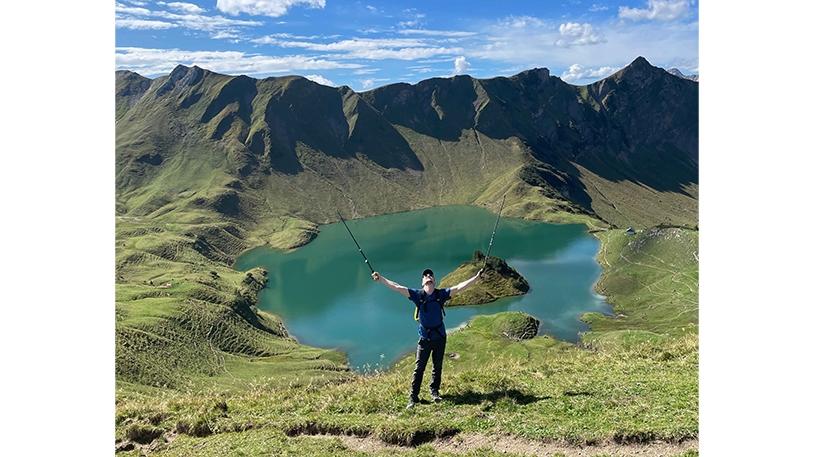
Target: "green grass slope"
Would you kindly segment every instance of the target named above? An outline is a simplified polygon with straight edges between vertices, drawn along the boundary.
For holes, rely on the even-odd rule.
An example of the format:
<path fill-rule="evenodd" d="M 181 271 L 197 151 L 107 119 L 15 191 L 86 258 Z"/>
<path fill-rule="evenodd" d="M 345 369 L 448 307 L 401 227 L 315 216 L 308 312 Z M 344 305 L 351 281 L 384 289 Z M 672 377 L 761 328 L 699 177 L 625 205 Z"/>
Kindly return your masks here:
<path fill-rule="evenodd" d="M 628 235 L 619 230 L 596 233 L 603 243 L 597 258 L 605 271 L 596 288 L 614 305 L 615 318 L 593 313 L 584 317 L 593 331 L 583 338 L 591 342 L 606 340 L 632 338 L 678 336 L 698 333 L 698 231 L 669 227 L 656 227 Z"/>
<path fill-rule="evenodd" d="M 288 436 L 322 434 L 372 436 L 386 443 L 411 446 L 449 435 L 472 433 L 503 434 L 537 441 L 560 441 L 581 445 L 602 442 L 645 442 L 658 440 L 679 441 L 697 436 L 697 350 L 692 337 L 640 345 L 621 351 L 588 351 L 544 337 L 522 340 L 505 337 L 492 316 L 475 319 L 469 328 L 450 336 L 448 351 L 459 356 L 446 362 L 443 392 L 446 400 L 440 404 L 422 404 L 414 411 L 405 411 L 411 363 L 406 359 L 392 371 L 339 384 L 274 389 L 262 384 L 250 393 L 227 395 L 175 395 L 148 401 L 119 400 L 117 422 L 122 439 L 135 427 L 153 426 L 169 434 L 200 435 L 193 442 L 203 445 L 211 434 L 227 434 L 216 438 L 239 444 L 243 434 L 231 433 L 247 429 L 273 429 Z M 206 423 L 204 431 L 188 432 L 195 423 Z M 327 448 L 319 455 L 329 455 Z"/>
<path fill-rule="evenodd" d="M 120 218 L 117 223 L 116 274 L 116 373 L 120 394 L 149 387 L 181 390 L 209 386 L 244 388 L 256 379 L 269 376 L 282 384 L 319 377 L 328 380 L 345 378 L 349 374 L 344 356 L 338 352 L 304 347 L 289 337 L 279 318 L 255 309 L 257 292 L 264 286 L 266 273 L 258 268 L 244 274 L 230 268 L 232 260 L 246 245 L 242 231 L 233 224 L 197 224 L 169 223 L 158 225 L 154 222 Z M 296 237 L 286 237 L 284 228 L 278 234 L 278 240 L 296 242 Z"/>
<path fill-rule="evenodd" d="M 141 440 L 158 455 L 216 454 L 223 451 L 273 455 L 306 452 L 315 455 L 358 455 L 342 441 L 308 437 L 319 434 L 348 435 L 404 447 L 393 450 L 375 450 L 370 453 L 385 455 L 415 452 L 433 456 L 438 438 L 476 434 L 576 445 L 648 443 L 656 440 L 677 443 L 698 436 L 698 343 L 696 331 L 664 332 L 661 320 L 644 318 L 627 327 L 623 319 L 604 329 L 598 321 L 583 347 L 540 336 L 528 337 L 535 320 L 521 313 L 503 313 L 476 317 L 462 329 L 450 334 L 442 389 L 445 399 L 441 404 L 422 403 L 415 410 L 405 410 L 413 357 L 407 356 L 391 370 L 371 376 L 355 376 L 343 382 L 315 382 L 282 386 L 268 380 L 254 382 L 246 391 L 211 388 L 202 393 L 165 390 L 151 396 L 133 394 L 118 398 L 116 423 L 118 443 L 136 453 L 142 449 L 134 438 Z M 634 282 L 619 286 L 628 273 L 621 266 L 633 251 L 659 265 L 678 262 L 687 251 L 691 254 L 697 234 L 679 229 L 657 229 L 636 239 L 615 231 L 601 234 L 607 270 L 600 283 L 616 307 L 635 317 L 648 312 L 655 301 L 638 300 L 653 283 Z M 621 332 L 648 333 L 658 337 L 619 339 Z M 692 312 L 682 313 L 680 307 L 674 310 L 687 325 L 693 321 Z M 630 291 L 626 294 L 613 295 L 616 290 Z M 692 270 L 693 260 L 684 265 Z"/>

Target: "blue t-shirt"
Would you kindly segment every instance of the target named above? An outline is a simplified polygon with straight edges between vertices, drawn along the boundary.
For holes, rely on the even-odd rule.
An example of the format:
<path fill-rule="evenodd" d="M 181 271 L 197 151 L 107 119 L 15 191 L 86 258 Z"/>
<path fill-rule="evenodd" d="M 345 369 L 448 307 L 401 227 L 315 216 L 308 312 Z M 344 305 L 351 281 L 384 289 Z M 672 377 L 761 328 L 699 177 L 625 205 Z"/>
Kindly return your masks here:
<path fill-rule="evenodd" d="M 421 338 L 433 340 L 446 337 L 445 327 L 443 321 L 442 309 L 439 301 L 444 302 L 450 298 L 450 288 L 436 289 L 433 294 L 428 295 L 425 304 L 419 307 L 419 322 L 418 331 Z M 409 298 L 417 306 L 420 302 L 420 296 L 424 293 L 422 289 L 416 289 L 408 288 Z"/>

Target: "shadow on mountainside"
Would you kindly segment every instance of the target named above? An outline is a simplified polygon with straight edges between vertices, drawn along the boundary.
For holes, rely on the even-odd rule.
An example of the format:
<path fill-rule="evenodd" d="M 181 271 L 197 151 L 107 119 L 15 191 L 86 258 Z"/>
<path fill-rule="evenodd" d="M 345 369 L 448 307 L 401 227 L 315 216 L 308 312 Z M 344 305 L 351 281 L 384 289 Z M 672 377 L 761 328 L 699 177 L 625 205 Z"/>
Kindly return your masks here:
<path fill-rule="evenodd" d="M 459 141 L 463 130 L 471 129 L 498 141 L 516 137 L 527 145 L 536 159 L 564 171 L 575 180 L 581 176 L 571 164 L 579 164 L 598 176 L 616 182 L 627 180 L 660 191 L 671 191 L 688 195 L 684 186 L 698 183 L 698 83 L 674 76 L 639 57 L 617 73 L 587 86 L 574 86 L 549 73 L 548 69 L 532 69 L 510 77 L 476 79 L 466 75 L 449 78 L 433 78 L 414 85 L 402 83 L 386 86 L 360 94 L 392 124 L 404 126 L 424 135 L 447 141 Z M 574 190 L 582 204 L 590 201 L 582 187 Z"/>

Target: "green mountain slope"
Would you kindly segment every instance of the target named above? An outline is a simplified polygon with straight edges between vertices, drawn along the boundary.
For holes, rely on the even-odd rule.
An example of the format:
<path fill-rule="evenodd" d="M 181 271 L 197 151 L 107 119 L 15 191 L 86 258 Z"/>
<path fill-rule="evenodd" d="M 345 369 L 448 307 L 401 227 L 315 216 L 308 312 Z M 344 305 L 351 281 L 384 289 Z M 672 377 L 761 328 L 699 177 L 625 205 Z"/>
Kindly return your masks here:
<path fill-rule="evenodd" d="M 359 216 L 451 203 L 480 203 L 492 193 L 509 191 L 508 216 L 533 212 L 586 214 L 615 226 L 671 224 L 694 225 L 697 211 L 697 83 L 673 76 L 640 58 L 611 77 L 588 86 L 571 86 L 543 69 L 529 70 L 509 78 L 475 79 L 468 76 L 429 79 L 415 85 L 395 84 L 359 94 L 346 87 L 330 88 L 296 76 L 260 79 L 234 77 L 182 66 L 150 82 L 130 72 L 117 72 L 117 199 L 119 215 L 151 217 L 205 208 L 224 216 L 258 221 L 270 214 L 285 214 L 317 222 L 333 221 L 335 208 Z"/>

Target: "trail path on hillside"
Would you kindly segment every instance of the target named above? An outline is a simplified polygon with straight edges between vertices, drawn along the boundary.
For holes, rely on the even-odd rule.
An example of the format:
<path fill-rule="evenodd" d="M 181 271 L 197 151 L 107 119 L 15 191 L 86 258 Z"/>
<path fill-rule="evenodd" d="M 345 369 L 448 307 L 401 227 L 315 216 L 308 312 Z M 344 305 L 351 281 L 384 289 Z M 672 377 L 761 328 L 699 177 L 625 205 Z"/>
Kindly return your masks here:
<path fill-rule="evenodd" d="M 698 450 L 698 443 L 696 439 L 673 443 L 658 441 L 645 444 L 620 444 L 612 442 L 582 446 L 564 443 L 533 441 L 510 436 L 488 435 L 469 433 L 436 440 L 429 443 L 436 451 L 457 454 L 462 454 L 480 449 L 488 449 L 495 452 L 534 456 L 563 455 L 567 457 L 589 457 L 597 455 L 619 457 L 662 457 L 679 455 L 691 450 Z M 329 439 L 337 439 L 350 450 L 367 453 L 408 451 L 416 448 L 387 444 L 376 438 L 339 435 L 311 435 L 316 438 Z"/>
<path fill-rule="evenodd" d="M 668 278 L 672 281 L 672 283 L 678 284 L 686 288 L 691 294 L 695 294 L 697 296 L 698 291 L 697 287 L 694 287 L 686 282 L 681 280 L 682 277 L 692 280 L 692 278 L 685 273 L 677 270 L 643 263 L 630 260 L 624 254 L 620 254 L 621 259 L 630 264 L 633 264 L 644 268 L 648 268 L 671 274 Z M 653 291 L 652 286 L 657 285 L 659 281 L 649 284 L 642 284 L 652 293 Z M 670 265 L 656 258 L 656 259 L 669 266 L 675 267 L 674 265 Z M 698 305 L 697 301 L 693 301 L 692 304 Z"/>

